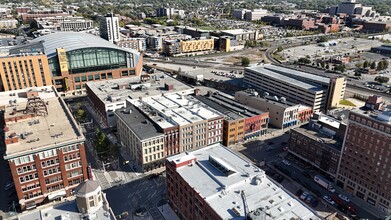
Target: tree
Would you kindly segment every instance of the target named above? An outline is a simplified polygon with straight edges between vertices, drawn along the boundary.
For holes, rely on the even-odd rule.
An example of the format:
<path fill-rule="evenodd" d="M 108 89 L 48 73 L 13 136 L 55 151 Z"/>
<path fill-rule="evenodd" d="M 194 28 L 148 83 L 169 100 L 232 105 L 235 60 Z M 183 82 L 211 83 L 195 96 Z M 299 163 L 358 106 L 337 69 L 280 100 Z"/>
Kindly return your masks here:
<path fill-rule="evenodd" d="M 326 42 L 328 41 L 328 37 L 326 36 L 320 36 L 317 42 L 319 43 Z"/>
<path fill-rule="evenodd" d="M 387 69 L 389 66 L 389 62 L 386 60 L 382 60 L 384 67 L 384 69 Z"/>
<path fill-rule="evenodd" d="M 248 66 L 250 63 L 250 61 L 248 57 L 242 57 L 241 62 L 243 67 L 244 66 Z"/>
<path fill-rule="evenodd" d="M 381 60 L 379 63 L 378 61 L 377 68 L 375 68 L 379 71 L 383 70 L 384 68 L 384 64 Z"/>
<path fill-rule="evenodd" d="M 283 47 L 281 46 L 280 45 L 277 49 L 278 53 L 279 52 L 283 51 Z"/>
<path fill-rule="evenodd" d="M 376 62 L 374 60 L 371 64 L 370 69 L 376 69 Z"/>
<path fill-rule="evenodd" d="M 300 63 L 306 64 L 310 64 L 312 62 L 307 58 L 299 58 L 298 61 Z"/>
<path fill-rule="evenodd" d="M 362 68 L 363 67 L 363 63 L 357 63 L 355 64 L 356 68 Z"/>
<path fill-rule="evenodd" d="M 334 70 L 337 71 L 342 72 L 340 73 L 344 73 L 346 67 L 344 66 L 346 65 L 341 64 L 336 66 L 335 66 Z"/>
<path fill-rule="evenodd" d="M 326 67 L 326 69 L 330 69 L 329 64 L 327 64 Z"/>
<path fill-rule="evenodd" d="M 325 68 L 325 62 L 322 62 L 320 63 L 322 68 Z"/>
<path fill-rule="evenodd" d="M 387 83 L 389 81 L 389 77 L 387 77 L 377 76 L 376 78 L 375 76 L 375 81 L 376 81 L 383 84 L 383 83 Z"/>
<path fill-rule="evenodd" d="M 355 76 L 361 77 L 362 75 L 360 72 L 356 71 L 354 75 Z"/>
<path fill-rule="evenodd" d="M 365 61 L 363 64 L 363 68 L 368 68 L 370 65 L 368 61 Z"/>
<path fill-rule="evenodd" d="M 76 117 L 78 121 L 84 121 L 84 120 L 86 117 L 86 111 L 81 108 L 79 108 L 76 112 Z"/>

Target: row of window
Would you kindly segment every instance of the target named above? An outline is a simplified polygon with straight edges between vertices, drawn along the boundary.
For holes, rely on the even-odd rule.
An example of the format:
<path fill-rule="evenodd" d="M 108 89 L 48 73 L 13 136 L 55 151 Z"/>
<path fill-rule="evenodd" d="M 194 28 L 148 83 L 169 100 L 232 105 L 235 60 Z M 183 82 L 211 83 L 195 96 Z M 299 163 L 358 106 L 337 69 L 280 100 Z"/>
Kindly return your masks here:
<path fill-rule="evenodd" d="M 23 192 L 33 189 L 38 188 L 40 187 L 40 183 L 39 182 L 35 182 L 35 183 L 27 185 L 22 185 L 21 188 Z"/>
<path fill-rule="evenodd" d="M 20 176 L 19 179 L 21 183 L 30 181 L 38 178 L 38 173 L 33 173 L 35 174 L 29 174 L 24 176 Z"/>
<path fill-rule="evenodd" d="M 145 163 L 153 161 L 164 157 L 163 152 L 161 152 L 159 153 L 147 156 L 144 157 Z"/>
<path fill-rule="evenodd" d="M 29 165 L 17 168 L 17 173 L 20 174 L 27 172 L 29 172 L 35 170 L 36 168 L 35 164 L 30 164 L 32 165 Z"/>

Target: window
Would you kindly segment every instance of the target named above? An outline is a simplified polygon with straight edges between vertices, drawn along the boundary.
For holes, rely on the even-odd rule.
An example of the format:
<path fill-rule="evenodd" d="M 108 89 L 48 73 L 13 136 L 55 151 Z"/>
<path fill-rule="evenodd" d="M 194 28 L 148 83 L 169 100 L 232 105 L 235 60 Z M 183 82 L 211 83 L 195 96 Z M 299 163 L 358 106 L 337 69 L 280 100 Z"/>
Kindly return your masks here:
<path fill-rule="evenodd" d="M 110 71 L 108 74 L 107 72 L 107 76 L 110 80 L 112 77 L 112 73 Z"/>
<path fill-rule="evenodd" d="M 94 79 L 93 80 L 93 75 L 88 75 L 88 81 L 93 81 Z"/>
<path fill-rule="evenodd" d="M 104 73 L 101 74 L 101 79 L 106 79 L 106 74 Z"/>
<path fill-rule="evenodd" d="M 87 80 L 87 76 L 83 75 L 82 77 L 81 75 L 82 82 L 86 82 Z"/>
<path fill-rule="evenodd" d="M 80 82 L 80 77 L 74 77 L 75 82 Z"/>
<path fill-rule="evenodd" d="M 100 74 L 95 74 L 94 76 L 95 80 L 100 80 Z"/>
<path fill-rule="evenodd" d="M 76 89 L 78 90 L 82 88 L 81 87 L 80 85 L 76 85 Z"/>

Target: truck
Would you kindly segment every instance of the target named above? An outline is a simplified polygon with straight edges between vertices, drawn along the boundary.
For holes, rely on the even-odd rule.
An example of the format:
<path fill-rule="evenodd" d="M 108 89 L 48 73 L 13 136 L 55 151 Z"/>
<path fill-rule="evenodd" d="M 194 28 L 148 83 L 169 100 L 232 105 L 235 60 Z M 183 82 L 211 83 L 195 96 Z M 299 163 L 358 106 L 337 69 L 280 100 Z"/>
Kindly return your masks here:
<path fill-rule="evenodd" d="M 314 181 L 323 187 L 327 189 L 331 192 L 335 192 L 335 188 L 334 190 L 332 182 L 328 181 L 327 179 L 320 175 L 315 175 L 314 177 Z"/>

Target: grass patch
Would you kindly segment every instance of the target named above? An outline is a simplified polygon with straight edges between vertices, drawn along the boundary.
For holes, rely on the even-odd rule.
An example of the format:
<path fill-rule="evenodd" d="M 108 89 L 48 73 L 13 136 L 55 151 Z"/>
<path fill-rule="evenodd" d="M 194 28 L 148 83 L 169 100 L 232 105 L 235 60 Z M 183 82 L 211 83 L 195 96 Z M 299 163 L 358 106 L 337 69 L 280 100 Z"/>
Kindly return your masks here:
<path fill-rule="evenodd" d="M 350 101 L 346 100 L 341 100 L 340 103 L 342 105 L 355 107 L 357 106 Z"/>
<path fill-rule="evenodd" d="M 284 58 L 279 54 L 277 53 L 273 53 L 272 56 L 273 58 L 280 61 L 284 61 L 286 59 Z"/>

